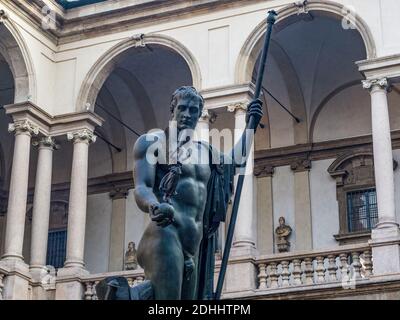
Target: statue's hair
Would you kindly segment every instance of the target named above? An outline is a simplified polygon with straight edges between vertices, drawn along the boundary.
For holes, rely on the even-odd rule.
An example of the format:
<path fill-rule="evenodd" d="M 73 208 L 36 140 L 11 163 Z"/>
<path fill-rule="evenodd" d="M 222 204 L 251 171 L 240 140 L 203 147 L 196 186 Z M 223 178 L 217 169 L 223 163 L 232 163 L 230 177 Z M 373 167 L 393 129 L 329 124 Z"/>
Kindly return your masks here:
<path fill-rule="evenodd" d="M 204 100 L 203 98 L 194 87 L 190 86 L 182 86 L 175 91 L 172 96 L 170 108 L 171 113 L 173 113 L 176 106 L 177 106 L 177 102 L 179 98 L 186 98 L 190 97 L 199 99 L 200 105 L 199 104 L 200 112 L 200 116 L 204 106 Z"/>

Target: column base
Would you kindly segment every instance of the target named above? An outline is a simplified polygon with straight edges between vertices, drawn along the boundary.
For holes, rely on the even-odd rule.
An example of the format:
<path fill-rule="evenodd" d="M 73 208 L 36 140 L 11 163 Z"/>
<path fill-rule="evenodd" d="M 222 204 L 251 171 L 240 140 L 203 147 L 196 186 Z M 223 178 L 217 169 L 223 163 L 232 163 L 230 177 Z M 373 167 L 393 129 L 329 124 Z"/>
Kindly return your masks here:
<path fill-rule="evenodd" d="M 372 230 L 370 244 L 372 249 L 373 265 L 373 272 L 374 276 L 388 275 L 393 274 L 400 274 L 400 231 L 399 226 L 395 223 L 385 223 L 387 222 L 378 224 L 376 228 Z"/>
<path fill-rule="evenodd" d="M 241 257 L 248 257 L 253 258 L 257 256 L 258 252 L 254 245 L 247 243 L 245 246 L 244 243 L 240 243 L 240 245 L 234 245 L 231 249 L 230 254 L 230 258 Z"/>
<path fill-rule="evenodd" d="M 63 267 L 65 268 L 58 269 L 56 283 L 56 291 L 55 300 L 83 300 L 84 296 L 85 288 L 82 280 L 85 276 L 89 275 L 89 272 L 83 268 L 75 267 Z"/>
<path fill-rule="evenodd" d="M 224 290 L 225 293 L 239 292 L 243 291 L 254 290 L 257 288 L 257 268 L 252 262 L 248 261 L 239 262 L 238 260 L 233 263 L 229 263 L 227 269 Z"/>
<path fill-rule="evenodd" d="M 8 271 L 8 275 L 3 279 L 4 286 L 2 295 L 4 300 L 31 300 L 30 282 L 31 278 L 29 271 L 29 266 L 25 263 L 19 259 L 15 259 L 10 257 L 7 257 L 0 261 L 0 267 Z"/>

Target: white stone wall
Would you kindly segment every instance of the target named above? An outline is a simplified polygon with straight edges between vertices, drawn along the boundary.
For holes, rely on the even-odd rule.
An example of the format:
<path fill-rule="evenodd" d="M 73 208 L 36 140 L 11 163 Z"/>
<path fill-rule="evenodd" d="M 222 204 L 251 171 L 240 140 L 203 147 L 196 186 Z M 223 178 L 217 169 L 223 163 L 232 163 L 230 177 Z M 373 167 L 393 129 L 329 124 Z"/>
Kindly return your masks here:
<path fill-rule="evenodd" d="M 328 160 L 314 161 L 312 163 L 312 169 L 310 173 L 311 204 L 312 220 L 313 249 L 317 249 L 333 247 L 338 245 L 338 242 L 334 239 L 333 235 L 338 234 L 339 230 L 339 214 L 338 203 L 336 199 L 336 181 L 331 177 L 327 171 L 328 168 L 335 159 L 326 159 Z"/>
<path fill-rule="evenodd" d="M 108 193 L 101 193 L 103 194 L 88 195 L 87 218 L 86 223 L 85 246 L 85 255 L 84 260 L 86 264 L 86 268 L 92 273 L 108 272 L 110 237 L 111 216 L 112 210 L 112 203 Z"/>

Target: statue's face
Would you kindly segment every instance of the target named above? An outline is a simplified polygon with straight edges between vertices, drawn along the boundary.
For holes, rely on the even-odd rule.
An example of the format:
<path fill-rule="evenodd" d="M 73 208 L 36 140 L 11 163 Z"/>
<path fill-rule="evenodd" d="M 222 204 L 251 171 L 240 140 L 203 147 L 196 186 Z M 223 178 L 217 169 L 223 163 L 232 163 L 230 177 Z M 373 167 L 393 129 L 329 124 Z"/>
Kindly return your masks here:
<path fill-rule="evenodd" d="M 184 97 L 182 98 L 178 98 L 176 106 L 174 110 L 173 119 L 177 122 L 177 126 L 178 130 L 190 129 L 194 130 L 197 124 L 198 120 L 200 116 L 200 101 L 195 97 Z"/>
<path fill-rule="evenodd" d="M 284 218 L 281 217 L 279 220 L 280 225 L 283 225 L 285 222 Z"/>

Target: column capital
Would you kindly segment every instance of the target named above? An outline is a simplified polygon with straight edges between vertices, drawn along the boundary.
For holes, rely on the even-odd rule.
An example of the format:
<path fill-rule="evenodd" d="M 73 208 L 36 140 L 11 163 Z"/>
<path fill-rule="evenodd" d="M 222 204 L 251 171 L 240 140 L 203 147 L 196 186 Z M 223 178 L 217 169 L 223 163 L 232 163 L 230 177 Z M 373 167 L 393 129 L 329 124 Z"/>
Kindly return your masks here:
<path fill-rule="evenodd" d="M 362 84 L 363 88 L 368 90 L 372 90 L 375 88 L 383 89 L 387 90 L 389 87 L 390 86 L 387 78 L 384 77 L 384 78 L 362 80 Z"/>
<path fill-rule="evenodd" d="M 83 142 L 89 144 L 96 141 L 96 137 L 97 138 L 91 130 L 85 129 L 84 129 L 74 132 L 67 133 L 67 139 L 73 141 L 73 143 L 79 142 Z"/>
<path fill-rule="evenodd" d="M 38 135 L 39 133 L 39 127 L 29 120 L 18 120 L 13 123 L 9 123 L 8 130 L 10 133 L 13 132 L 17 135 L 21 134 L 34 135 Z"/>
<path fill-rule="evenodd" d="M 212 111 L 207 109 L 203 109 L 201 115 L 199 119 L 199 121 L 204 122 L 210 123 L 214 123 L 217 117 L 216 113 Z"/>
<path fill-rule="evenodd" d="M 236 113 L 243 112 L 243 113 L 247 111 L 247 105 L 249 105 L 245 102 L 239 102 L 227 106 L 227 111 L 230 112 Z"/>
<path fill-rule="evenodd" d="M 308 171 L 311 169 L 312 163 L 311 165 L 311 160 L 307 159 L 298 159 L 291 163 L 290 168 L 295 172 L 301 172 Z"/>
<path fill-rule="evenodd" d="M 46 137 L 40 137 L 42 138 L 33 141 L 32 144 L 33 146 L 37 146 L 40 148 L 48 148 L 53 150 L 57 150 L 60 148 L 53 137 L 49 136 L 44 136 Z"/>

